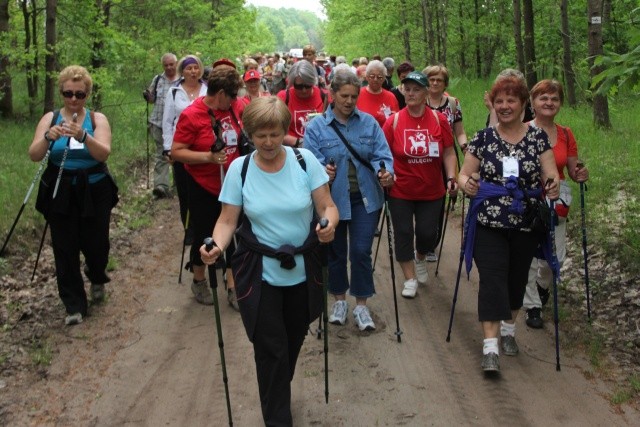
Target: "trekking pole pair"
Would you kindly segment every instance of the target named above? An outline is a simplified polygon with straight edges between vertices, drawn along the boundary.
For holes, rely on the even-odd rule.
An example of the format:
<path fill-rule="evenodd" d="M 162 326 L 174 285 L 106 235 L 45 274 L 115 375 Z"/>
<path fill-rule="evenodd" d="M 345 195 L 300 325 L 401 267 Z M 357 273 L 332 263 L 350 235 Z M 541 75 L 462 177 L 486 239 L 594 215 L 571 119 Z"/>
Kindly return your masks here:
<path fill-rule="evenodd" d="M 63 173 L 64 167 L 66 160 L 70 147 L 71 137 L 70 135 L 67 139 L 66 145 L 62 157 L 52 197 L 52 200 L 56 198 L 59 187 Z M 31 282 L 34 280 L 37 269 L 47 230 L 49 223 L 46 219 L 45 224 L 41 238 L 33 271 L 32 273 Z M 72 121 L 76 124 L 78 114 L 74 113 L 72 117 Z"/>

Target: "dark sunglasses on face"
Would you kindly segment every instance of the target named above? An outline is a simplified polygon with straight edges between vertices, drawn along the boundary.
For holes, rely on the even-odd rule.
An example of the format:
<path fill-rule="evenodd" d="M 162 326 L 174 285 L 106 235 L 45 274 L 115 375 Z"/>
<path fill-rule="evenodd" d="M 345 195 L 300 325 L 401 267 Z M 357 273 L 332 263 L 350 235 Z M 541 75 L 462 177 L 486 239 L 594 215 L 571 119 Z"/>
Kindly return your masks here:
<path fill-rule="evenodd" d="M 312 87 L 312 85 L 305 84 L 301 83 L 300 84 L 296 83 L 293 84 L 295 85 L 293 85 L 296 90 L 311 89 Z"/>
<path fill-rule="evenodd" d="M 85 92 L 79 91 L 73 91 L 67 90 L 69 91 L 62 91 L 62 96 L 65 98 L 73 98 L 74 95 L 78 100 L 80 100 L 85 99 L 87 95 Z"/>

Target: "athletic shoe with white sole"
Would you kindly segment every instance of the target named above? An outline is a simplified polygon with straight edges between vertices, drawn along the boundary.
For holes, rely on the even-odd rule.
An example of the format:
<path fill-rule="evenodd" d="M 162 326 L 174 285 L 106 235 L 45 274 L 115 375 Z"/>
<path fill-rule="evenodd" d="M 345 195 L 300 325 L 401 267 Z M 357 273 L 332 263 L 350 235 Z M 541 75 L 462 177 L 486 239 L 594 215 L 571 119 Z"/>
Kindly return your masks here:
<path fill-rule="evenodd" d="M 519 348 L 517 344 L 514 336 L 509 335 L 505 335 L 501 337 L 502 349 L 505 355 L 514 356 L 518 354 Z"/>
<path fill-rule="evenodd" d="M 328 319 L 329 323 L 340 325 L 345 325 L 347 317 L 348 305 L 347 301 L 343 300 L 337 300 L 333 305 L 331 314 Z"/>
<path fill-rule="evenodd" d="M 413 298 L 416 296 L 418 285 L 418 281 L 415 279 L 410 279 L 404 282 L 404 287 L 402 291 L 402 296 L 406 298 Z"/>
<path fill-rule="evenodd" d="M 497 372 L 500 370 L 499 363 L 499 357 L 495 352 L 491 352 L 483 356 L 481 367 L 483 371 L 488 372 Z"/>
<path fill-rule="evenodd" d="M 435 252 L 432 251 L 428 251 L 426 254 L 426 258 L 425 258 L 427 262 L 436 262 L 438 261 L 438 257 Z"/>
<path fill-rule="evenodd" d="M 375 330 L 375 325 L 371 317 L 368 307 L 363 305 L 358 305 L 353 311 L 354 318 L 357 325 L 360 331 L 366 331 Z"/>
<path fill-rule="evenodd" d="M 65 319 L 65 325 L 69 326 L 74 325 L 76 325 L 83 322 L 83 318 L 81 313 L 72 313 L 74 314 L 67 315 Z"/>
<path fill-rule="evenodd" d="M 414 258 L 415 268 L 417 279 L 418 282 L 422 284 L 426 284 L 428 280 L 429 274 L 428 276 L 427 263 L 427 259 L 420 260 L 416 258 Z"/>

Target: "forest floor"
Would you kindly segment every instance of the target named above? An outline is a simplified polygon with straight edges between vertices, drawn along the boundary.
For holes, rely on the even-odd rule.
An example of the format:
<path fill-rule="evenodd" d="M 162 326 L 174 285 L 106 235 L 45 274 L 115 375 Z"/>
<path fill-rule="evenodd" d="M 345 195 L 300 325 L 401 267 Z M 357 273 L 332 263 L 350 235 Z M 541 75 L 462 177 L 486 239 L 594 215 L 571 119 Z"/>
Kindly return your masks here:
<path fill-rule="evenodd" d="M 521 352 L 517 357 L 500 356 L 501 374 L 487 377 L 480 370 L 482 339 L 476 312 L 477 276 L 474 268 L 469 280 L 462 276 L 450 342 L 445 341 L 459 257 L 460 215 L 451 215 L 437 278 L 434 273 L 437 264 L 429 264 L 430 279 L 413 300 L 397 298 L 402 342 L 398 343 L 386 233 L 383 234 L 375 272 L 377 295 L 369 301 L 377 330 L 360 333 L 350 316 L 346 326 L 329 325 L 329 393 L 326 405 L 323 342 L 316 338 L 314 323 L 303 346 L 292 387 L 292 408 L 295 426 L 411 425 L 638 425 L 640 404 L 637 391 L 621 404 L 613 404 L 614 397 L 625 388 L 629 378 L 639 378 L 638 341 L 640 330 L 632 330 L 638 318 L 638 290 L 629 286 L 634 278 L 618 277 L 613 288 L 604 288 L 615 268 L 594 250 L 594 272 L 593 325 L 587 325 L 580 278 L 569 279 L 561 300 L 561 371 L 557 372 L 551 306 L 544 308 L 545 329 L 530 330 L 519 315 L 516 333 Z M 64 310 L 57 295 L 51 249 L 45 245 L 35 284 L 28 285 L 35 256 L 9 256 L 13 272 L 0 279 L 0 426 L 227 425 L 227 411 L 213 307 L 196 304 L 189 288 L 191 274 L 184 272 L 181 285 L 177 281 L 181 235 L 176 198 L 144 204 L 152 224 L 134 231 L 121 228 L 125 213 L 115 210 L 112 237 L 113 257 L 117 260 L 105 303 L 90 307 L 90 314 L 80 326 L 64 327 Z M 223 289 L 218 290 L 233 423 L 238 426 L 262 425 L 252 347 L 245 334 L 239 314 L 226 304 Z M 586 338 L 585 330 L 597 330 L 599 348 Z M 573 247 L 569 265 L 581 262 Z M 396 285 L 401 288 L 401 272 L 396 265 Z"/>

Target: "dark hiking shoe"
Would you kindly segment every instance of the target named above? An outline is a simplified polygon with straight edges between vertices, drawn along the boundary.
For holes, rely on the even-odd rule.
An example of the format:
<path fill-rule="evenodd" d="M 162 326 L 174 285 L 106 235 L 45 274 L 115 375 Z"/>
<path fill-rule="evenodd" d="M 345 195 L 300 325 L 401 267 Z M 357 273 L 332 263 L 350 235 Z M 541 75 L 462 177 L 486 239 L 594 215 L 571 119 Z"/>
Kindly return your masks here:
<path fill-rule="evenodd" d="M 541 317 L 541 309 L 537 307 L 534 307 L 526 310 L 526 324 L 530 327 L 536 329 L 541 329 L 543 326 L 543 321 Z"/>
<path fill-rule="evenodd" d="M 481 367 L 483 371 L 488 372 L 499 372 L 500 369 L 499 364 L 499 356 L 495 353 L 491 352 L 483 356 Z"/>
<path fill-rule="evenodd" d="M 240 311 L 239 305 L 238 305 L 236 293 L 235 288 L 233 289 L 228 289 L 227 292 L 227 299 L 230 306 L 236 311 Z"/>
<path fill-rule="evenodd" d="M 546 305 L 550 297 L 550 293 L 549 289 L 545 289 L 540 286 L 540 285 L 536 283 L 537 288 L 540 300 L 543 307 Z"/>
<path fill-rule="evenodd" d="M 518 354 L 519 348 L 517 344 L 514 336 L 506 335 L 501 337 L 502 349 L 505 355 L 514 356 Z"/>
<path fill-rule="evenodd" d="M 91 284 L 90 289 L 90 291 L 91 299 L 93 303 L 100 303 L 104 301 L 105 297 L 105 285 L 103 284 Z"/>
<path fill-rule="evenodd" d="M 171 196 L 169 190 L 163 187 L 157 187 L 152 190 L 152 193 L 155 199 L 161 199 L 170 198 Z"/>

